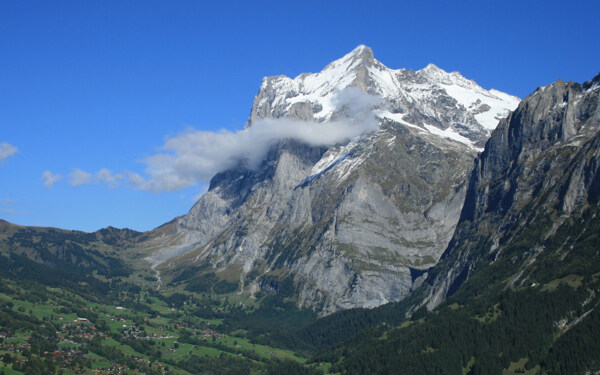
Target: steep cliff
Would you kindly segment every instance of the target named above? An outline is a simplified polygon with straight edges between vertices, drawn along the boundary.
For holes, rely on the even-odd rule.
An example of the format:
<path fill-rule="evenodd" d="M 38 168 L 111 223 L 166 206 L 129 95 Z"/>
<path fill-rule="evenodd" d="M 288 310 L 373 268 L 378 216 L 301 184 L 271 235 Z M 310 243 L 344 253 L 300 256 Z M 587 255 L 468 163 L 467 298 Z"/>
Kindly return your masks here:
<path fill-rule="evenodd" d="M 512 263 L 517 266 L 504 276 L 511 276 L 511 285 L 524 285 L 538 265 L 536 261 L 541 254 L 548 257 L 545 241 L 555 240 L 573 241 L 574 237 L 556 238 L 556 231 L 564 224 L 583 219 L 587 214 L 595 215 L 600 187 L 600 166 L 597 161 L 600 156 L 600 108 L 599 103 L 600 75 L 583 84 L 560 81 L 538 89 L 522 101 L 518 108 L 506 119 L 501 122 L 486 145 L 484 152 L 476 159 L 459 224 L 440 265 L 436 268 L 426 300 L 429 308 L 434 307 L 455 290 L 477 269 L 491 264 L 503 257 L 516 257 Z M 515 253 L 515 246 L 527 236 L 537 237 L 532 246 Z M 585 233 L 573 233 L 572 236 L 581 236 Z M 509 255 L 503 252 L 513 248 Z"/>

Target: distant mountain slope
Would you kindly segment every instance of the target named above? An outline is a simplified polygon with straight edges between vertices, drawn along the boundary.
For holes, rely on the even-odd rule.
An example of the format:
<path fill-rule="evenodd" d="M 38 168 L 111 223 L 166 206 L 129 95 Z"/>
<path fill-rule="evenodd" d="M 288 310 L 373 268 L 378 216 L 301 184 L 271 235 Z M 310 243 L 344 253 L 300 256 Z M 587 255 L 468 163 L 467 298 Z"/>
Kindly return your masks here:
<path fill-rule="evenodd" d="M 434 266 L 450 240 L 459 216 L 473 159 L 498 120 L 518 104 L 517 98 L 493 90 L 487 91 L 456 73 L 447 73 L 432 65 L 420 71 L 392 70 L 375 60 L 369 47 L 360 46 L 341 59 L 329 64 L 321 73 L 303 74 L 296 78 L 270 77 L 265 79 L 255 100 L 247 127 L 261 126 L 262 121 L 294 121 L 295 126 L 336 121 L 364 128 L 366 132 L 347 143 L 324 146 L 311 146 L 293 139 L 284 139 L 272 147 L 262 164 L 255 168 L 240 162 L 240 167 L 217 174 L 212 180 L 209 189 L 186 215 L 154 231 L 140 250 L 148 255 L 164 286 L 181 284 L 191 291 L 210 280 L 222 292 L 251 297 L 274 292 L 284 293 L 301 307 L 313 308 L 325 314 L 341 309 L 376 306 L 403 298 L 422 281 L 418 271 Z"/>
<path fill-rule="evenodd" d="M 24 281 L 35 281 L 47 286 L 67 288 L 77 290 L 88 296 L 95 296 L 106 293 L 122 279 L 128 277 L 133 270 L 125 261 L 122 252 L 125 248 L 130 247 L 144 235 L 128 229 L 122 230 L 109 227 L 93 233 L 88 233 L 50 228 L 17 226 L 0 219 L 0 276 L 11 280 Z M 114 285 L 110 281 L 115 281 Z"/>

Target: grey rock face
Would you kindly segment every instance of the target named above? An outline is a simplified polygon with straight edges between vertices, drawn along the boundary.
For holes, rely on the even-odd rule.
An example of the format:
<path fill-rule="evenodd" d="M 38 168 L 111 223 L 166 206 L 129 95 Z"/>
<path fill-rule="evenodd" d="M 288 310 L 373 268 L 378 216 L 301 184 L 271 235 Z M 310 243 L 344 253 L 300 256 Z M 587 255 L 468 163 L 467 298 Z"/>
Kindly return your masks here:
<path fill-rule="evenodd" d="M 425 301 L 430 309 L 436 306 L 444 299 L 454 282 L 463 282 L 475 268 L 482 257 L 481 251 L 485 250 L 491 253 L 498 251 L 498 244 L 508 242 L 524 220 L 531 222 L 536 216 L 555 210 L 560 216 L 555 220 L 558 224 L 576 210 L 580 212 L 586 208 L 589 203 L 597 200 L 600 175 L 598 160 L 600 156 L 600 75 L 585 84 L 558 82 L 538 89 L 522 101 L 518 108 L 505 120 L 501 121 L 488 142 L 483 153 L 476 159 L 460 220 L 443 262 Z"/>
<path fill-rule="evenodd" d="M 415 286 L 410 269 L 426 269 L 435 265 L 450 240 L 459 217 L 467 186 L 467 181 L 477 149 L 489 132 L 489 118 L 479 116 L 495 109 L 499 114 L 519 100 L 505 94 L 485 90 L 455 73 L 448 74 L 432 65 L 419 72 L 389 70 L 375 59 L 370 48 L 362 46 L 345 57 L 329 65 L 320 73 L 302 75 L 293 80 L 286 77 L 266 77 L 255 100 L 247 127 L 267 118 L 284 118 L 320 122 L 346 118 L 355 114 L 350 102 L 339 101 L 340 92 L 351 86 L 383 99 L 370 110 L 378 125 L 376 130 L 355 138 L 348 143 L 324 147 L 314 147 L 292 140 L 280 140 L 257 169 L 240 167 L 215 175 L 209 189 L 186 215 L 157 230 L 149 246 L 156 250 L 150 258 L 166 279 L 180 276 L 186 270 L 199 273 L 210 272 L 239 280 L 238 293 L 253 296 L 259 291 L 283 292 L 285 285 L 294 285 L 292 294 L 299 306 L 312 308 L 324 314 L 351 307 L 372 307 L 404 298 Z M 468 109 L 463 103 L 466 91 L 477 98 Z"/>

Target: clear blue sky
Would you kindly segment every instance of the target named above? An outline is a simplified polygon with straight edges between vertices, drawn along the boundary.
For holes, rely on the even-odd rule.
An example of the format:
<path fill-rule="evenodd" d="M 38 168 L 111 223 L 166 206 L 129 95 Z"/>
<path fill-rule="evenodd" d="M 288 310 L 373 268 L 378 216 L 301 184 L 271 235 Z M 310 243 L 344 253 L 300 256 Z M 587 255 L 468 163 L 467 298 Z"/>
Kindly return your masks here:
<path fill-rule="evenodd" d="M 144 159 L 157 153 L 167 138 L 190 128 L 209 131 L 242 129 L 263 76 L 320 71 L 327 64 L 363 43 L 373 48 L 376 58 L 391 68 L 421 69 L 431 62 L 448 71 L 458 71 L 487 89 L 494 88 L 521 97 L 556 79 L 586 81 L 600 71 L 600 1 L 386 1 L 304 1 L 300 2 L 264 1 L 214 2 L 198 1 L 0 1 L 0 218 L 19 224 L 49 226 L 90 231 L 110 225 L 146 231 L 187 212 L 205 186 L 200 184 L 168 192 L 138 191 L 114 174 L 130 171 L 146 176 Z M 76 168 L 91 174 L 74 174 Z M 105 168 L 112 174 L 98 172 Z"/>

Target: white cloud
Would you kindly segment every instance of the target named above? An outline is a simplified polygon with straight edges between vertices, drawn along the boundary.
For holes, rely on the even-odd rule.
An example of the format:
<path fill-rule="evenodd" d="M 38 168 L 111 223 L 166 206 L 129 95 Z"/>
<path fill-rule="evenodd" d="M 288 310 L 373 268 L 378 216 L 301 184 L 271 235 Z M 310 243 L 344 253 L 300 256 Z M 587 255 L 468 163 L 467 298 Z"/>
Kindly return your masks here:
<path fill-rule="evenodd" d="M 49 188 L 47 189 L 52 188 L 54 184 L 62 178 L 63 177 L 59 174 L 53 174 L 51 171 L 47 170 L 43 172 L 42 177 L 44 187 Z"/>
<path fill-rule="evenodd" d="M 363 92 L 357 88 L 350 88 L 338 93 L 334 103 L 344 118 L 323 123 L 301 121 L 289 119 L 267 119 L 256 121 L 250 127 L 234 132 L 223 130 L 218 132 L 200 131 L 189 131 L 167 140 L 162 148 L 163 152 L 145 159 L 147 179 L 133 172 L 128 172 L 128 183 L 139 189 L 157 192 L 177 190 L 200 183 L 207 183 L 217 173 L 232 168 L 242 162 L 251 168 L 257 167 L 266 155 L 270 147 L 283 139 L 294 139 L 313 146 L 326 146 L 347 142 L 357 136 L 377 129 L 377 123 L 370 110 L 379 103 L 379 99 Z"/>
<path fill-rule="evenodd" d="M 123 174 L 113 174 L 109 169 L 103 168 L 96 173 L 94 177 L 94 181 L 100 183 L 104 183 L 110 188 L 117 188 L 120 184 L 119 180 L 123 180 L 124 176 Z"/>
<path fill-rule="evenodd" d="M 127 178 L 127 183 L 135 187 L 141 187 L 144 183 L 145 181 L 143 177 L 138 174 L 134 172 L 126 172 Z"/>
<path fill-rule="evenodd" d="M 13 199 L 5 198 L 7 199 L 0 199 L 0 213 L 13 215 L 20 214 L 25 214 L 26 212 L 21 210 L 15 209 L 10 206 L 12 206 L 17 202 Z"/>
<path fill-rule="evenodd" d="M 71 185 L 75 187 L 92 184 L 92 183 L 99 184 L 103 184 L 110 188 L 115 188 L 120 186 L 121 180 L 125 179 L 126 174 L 131 172 L 119 173 L 114 173 L 108 169 L 104 168 L 101 169 L 94 174 L 85 171 L 78 168 L 75 168 L 69 175 L 69 181 Z"/>
<path fill-rule="evenodd" d="M 2 161 L 14 155 L 18 150 L 18 148 L 8 143 L 4 142 L 0 144 L 0 161 Z"/>
<path fill-rule="evenodd" d="M 75 187 L 83 185 L 86 185 L 91 183 L 91 179 L 92 175 L 91 174 L 80 169 L 76 168 L 71 172 L 69 176 L 70 184 Z"/>

